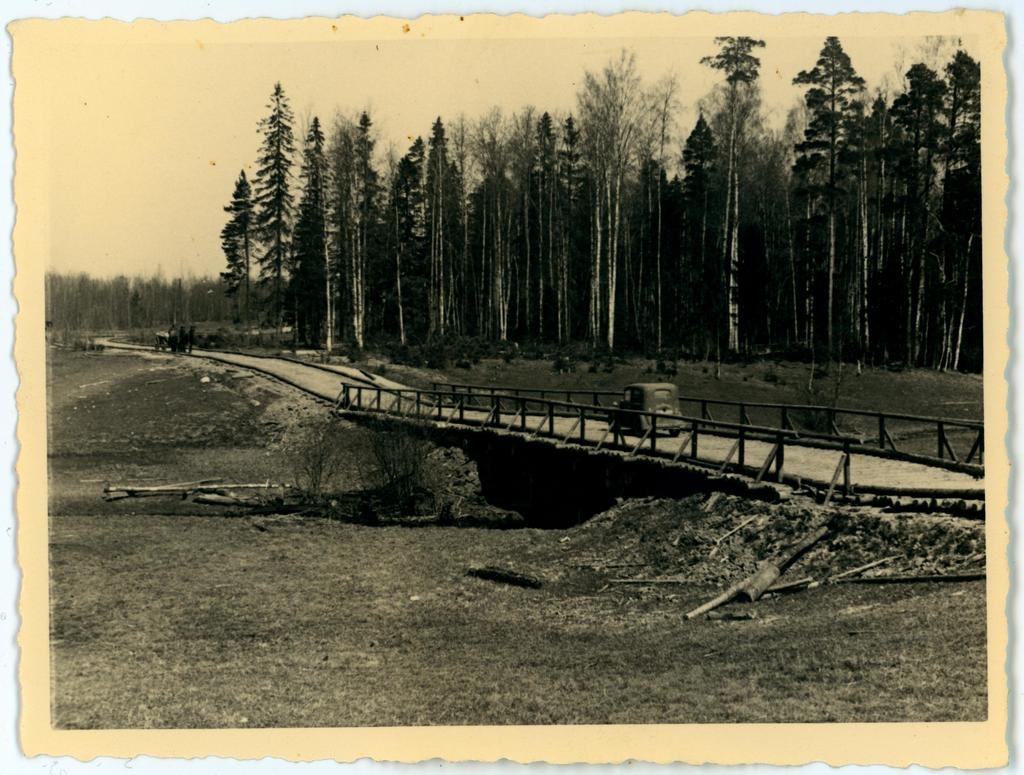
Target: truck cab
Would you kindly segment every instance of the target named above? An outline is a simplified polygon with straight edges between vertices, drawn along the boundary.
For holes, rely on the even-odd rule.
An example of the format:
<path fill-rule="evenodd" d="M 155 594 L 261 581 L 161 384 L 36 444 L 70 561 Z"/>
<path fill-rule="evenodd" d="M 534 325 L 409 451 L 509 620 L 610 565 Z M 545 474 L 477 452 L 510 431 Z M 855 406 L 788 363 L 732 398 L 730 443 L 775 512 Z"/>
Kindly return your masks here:
<path fill-rule="evenodd" d="M 618 424 L 620 432 L 633 433 L 640 435 L 645 434 L 650 428 L 651 420 L 648 416 L 632 414 L 633 411 L 652 413 L 657 413 L 657 432 L 676 436 L 683 428 L 683 420 L 678 409 L 678 389 L 673 383 L 635 383 L 624 387 L 623 398 L 616 403 L 618 408 L 631 411 L 618 413 Z"/>

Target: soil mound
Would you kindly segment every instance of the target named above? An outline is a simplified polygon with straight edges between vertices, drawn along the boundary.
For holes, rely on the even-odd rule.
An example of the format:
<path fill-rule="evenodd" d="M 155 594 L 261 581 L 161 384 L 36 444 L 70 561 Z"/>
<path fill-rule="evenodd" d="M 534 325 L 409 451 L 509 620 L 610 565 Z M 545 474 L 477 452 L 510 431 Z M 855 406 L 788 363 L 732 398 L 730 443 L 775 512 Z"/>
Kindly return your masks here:
<path fill-rule="evenodd" d="M 722 585 L 754 572 L 760 561 L 771 559 L 822 524 L 829 524 L 829 534 L 793 564 L 786 573 L 787 580 L 810 576 L 819 580 L 886 557 L 894 558 L 863 575 L 942 574 L 981 570 L 984 560 L 984 523 L 952 516 L 889 514 L 865 508 L 825 508 L 811 504 L 767 504 L 721 495 L 712 503 L 702 495 L 685 499 L 628 499 L 568 533 L 567 550 L 571 561 L 624 578 L 670 577 L 701 583 Z"/>

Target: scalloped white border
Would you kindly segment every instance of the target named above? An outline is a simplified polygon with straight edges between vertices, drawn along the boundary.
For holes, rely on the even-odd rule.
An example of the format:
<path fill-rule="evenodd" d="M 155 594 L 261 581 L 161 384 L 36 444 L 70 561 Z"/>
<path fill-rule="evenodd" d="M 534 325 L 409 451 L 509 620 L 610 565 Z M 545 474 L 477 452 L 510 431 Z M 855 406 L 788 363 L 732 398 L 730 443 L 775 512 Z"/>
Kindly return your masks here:
<path fill-rule="evenodd" d="M 738 2 L 655 3 L 565 0 L 509 2 L 492 0 L 440 2 L 418 2 L 351 0 L 344 2 L 262 0 L 215 2 L 161 0 L 146 3 L 111 0 L 76 2 L 72 0 L 7 0 L 0 8 L 0 22 L 31 16 L 135 19 L 140 16 L 165 20 L 207 18 L 225 21 L 246 17 L 297 18 L 310 15 L 334 16 L 343 11 L 361 16 L 384 15 L 415 17 L 422 13 L 521 12 L 529 14 L 593 12 L 608 14 L 626 10 L 668 10 L 674 12 L 696 9 L 716 11 L 747 10 L 771 13 L 812 10 L 816 12 L 945 10 L 954 6 L 1003 11 L 1009 14 L 1010 117 L 1011 216 L 1007 240 L 1012 265 L 1010 294 L 1016 305 L 1024 292 L 1024 273 L 1019 270 L 1024 238 L 1019 218 L 1013 218 L 1013 205 L 1020 200 L 1021 157 L 1013 150 L 1021 136 L 1019 98 L 1014 93 L 1014 77 L 1021 69 L 1020 41 L 1024 39 L 1024 14 L 1015 11 L 1013 1 L 944 3 L 885 0 L 804 3 L 757 0 Z M 6 475 L 0 477 L 0 503 L 7 504 L 0 515 L 0 677 L 4 690 L 0 700 L 0 771 L 13 773 L 44 772 L 54 775 L 131 770 L 160 773 L 180 772 L 221 773 L 306 771 L 337 772 L 433 771 L 453 767 L 466 772 L 512 771 L 521 765 L 448 764 L 434 761 L 415 766 L 379 764 L 364 761 L 343 765 L 330 762 L 298 764 L 272 759 L 250 762 L 216 759 L 182 761 L 142 758 L 131 761 L 100 759 L 85 764 L 68 758 L 39 757 L 26 760 L 17 748 L 17 599 L 20 577 L 15 555 L 13 503 L 15 483 L 13 468 L 16 456 L 14 394 L 18 383 L 13 358 L 13 320 L 17 308 L 10 289 L 13 276 L 10 236 L 14 220 L 14 207 L 9 195 L 0 199 L 0 231 L 9 236 L 0 267 L 0 350 L 8 354 L 0 363 L 0 454 L 7 460 Z M 2 84 L 7 98 L 0 101 L 0 118 L 9 129 L 11 125 L 10 37 L 4 35 L 0 44 L 8 73 Z M 1024 658 L 1018 643 L 1010 643 L 1013 668 L 1010 691 L 1014 700 L 1020 697 Z M 1015 416 L 1022 385 L 1020 358 L 1012 357 L 1007 373 L 1011 378 L 1011 408 Z M 0 167 L 6 172 L 9 193 L 15 153 L 10 142 L 0 145 Z M 1021 739 L 1022 715 L 1015 702 L 1011 707 L 1011 748 Z M 1013 641 L 1021 632 L 1021 595 L 1011 594 Z M 662 772 L 667 768 L 637 763 L 601 768 L 605 771 Z M 1013 315 L 1012 351 L 1024 346 L 1024 331 Z M 1024 568 L 1024 548 L 1019 540 L 1012 542 L 1013 564 Z M 1020 502 L 1020 476 L 1011 478 L 1011 508 Z M 1023 445 L 1017 432 L 1012 433 L 1012 457 L 1019 460 Z M 796 769 L 802 773 L 823 773 L 830 770 L 826 765 L 814 764 Z M 746 773 L 767 773 L 775 767 L 743 767 Z M 582 773 L 585 766 L 558 767 L 558 772 Z M 533 770 L 555 771 L 551 765 L 532 765 Z M 851 768 L 881 773 L 889 767 Z M 1020 767 L 1020 754 L 1011 750 L 1011 761 Z M 739 767 L 722 767 L 719 772 L 741 772 Z M 672 765 L 673 772 L 692 769 L 686 765 Z"/>

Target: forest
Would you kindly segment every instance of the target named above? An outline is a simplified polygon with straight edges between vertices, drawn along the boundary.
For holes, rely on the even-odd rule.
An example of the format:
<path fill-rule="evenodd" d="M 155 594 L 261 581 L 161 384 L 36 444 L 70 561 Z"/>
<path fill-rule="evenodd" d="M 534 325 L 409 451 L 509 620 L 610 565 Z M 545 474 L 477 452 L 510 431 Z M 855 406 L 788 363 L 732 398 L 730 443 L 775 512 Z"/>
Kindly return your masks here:
<path fill-rule="evenodd" d="M 699 96 L 693 125 L 678 126 L 683 87 L 673 76 L 645 83 L 634 54 L 624 50 L 595 72 L 584 72 L 573 110 L 564 114 L 528 106 L 511 113 L 497 108 L 477 118 L 440 117 L 403 152 L 383 149 L 370 111 L 312 119 L 299 128 L 283 85 L 275 84 L 258 130 L 260 146 L 251 181 L 243 169 L 226 199 L 225 222 L 220 238 L 227 266 L 217 282 L 229 305 L 215 311 L 246 326 L 288 327 L 303 346 L 363 348 L 380 342 L 414 344 L 466 338 L 722 360 L 766 355 L 974 371 L 982 367 L 980 104 L 980 66 L 964 49 L 903 68 L 900 87 L 870 91 L 837 37 L 828 37 L 809 68 L 787 76 L 803 95 L 779 128 L 769 123 L 760 87 L 762 41 L 747 37 L 715 38 L 717 53 L 699 60 L 721 76 L 711 93 Z"/>

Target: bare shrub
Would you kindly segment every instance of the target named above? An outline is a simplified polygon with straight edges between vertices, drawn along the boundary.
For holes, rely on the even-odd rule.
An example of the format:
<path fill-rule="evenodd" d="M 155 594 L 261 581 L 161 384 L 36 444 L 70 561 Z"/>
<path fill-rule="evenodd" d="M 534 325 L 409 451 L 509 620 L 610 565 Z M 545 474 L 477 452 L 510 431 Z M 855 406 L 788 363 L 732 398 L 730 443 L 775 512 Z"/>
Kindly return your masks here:
<path fill-rule="evenodd" d="M 381 421 L 368 425 L 369 469 L 366 477 L 373 487 L 393 506 L 403 510 L 414 506 L 427 489 L 430 467 L 427 460 L 432 444 L 422 432 Z"/>
<path fill-rule="evenodd" d="M 319 500 L 329 493 L 333 482 L 341 470 L 345 456 L 345 447 L 339 443 L 339 435 L 346 432 L 339 418 L 332 417 L 323 421 L 315 422 L 300 434 L 291 451 L 294 478 L 296 487 L 313 500 Z"/>

